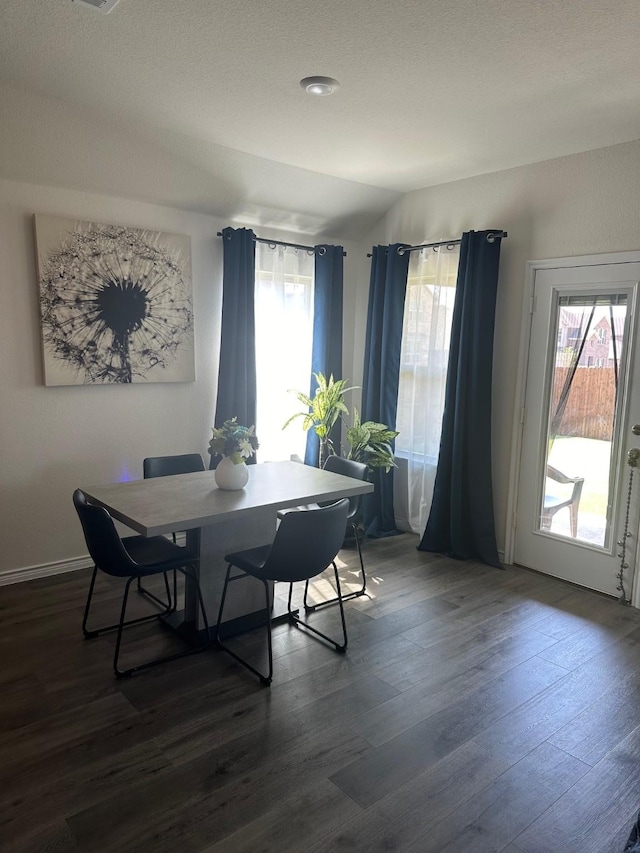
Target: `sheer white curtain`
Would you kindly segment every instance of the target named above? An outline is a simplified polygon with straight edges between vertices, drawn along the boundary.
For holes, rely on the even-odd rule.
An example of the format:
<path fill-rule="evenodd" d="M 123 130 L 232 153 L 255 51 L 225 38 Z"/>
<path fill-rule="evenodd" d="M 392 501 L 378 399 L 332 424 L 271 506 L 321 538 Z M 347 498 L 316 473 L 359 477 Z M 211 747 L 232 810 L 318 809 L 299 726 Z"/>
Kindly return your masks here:
<path fill-rule="evenodd" d="M 294 453 L 304 458 L 306 435 L 300 424 L 295 422 L 283 432 L 282 427 L 290 415 L 304 408 L 288 390 L 309 392 L 310 382 L 313 324 L 314 255 L 308 251 L 264 243 L 256 243 L 255 313 L 256 341 L 257 402 L 256 432 L 260 443 L 259 460 L 264 461 L 288 459 Z"/>
<path fill-rule="evenodd" d="M 398 456 L 406 458 L 408 471 L 407 496 L 407 519 L 410 529 L 417 533 L 424 531 L 431 506 L 440 442 L 452 318 L 459 257 L 459 245 L 425 249 L 411 254 L 405 303 L 398 402 L 396 452 Z"/>

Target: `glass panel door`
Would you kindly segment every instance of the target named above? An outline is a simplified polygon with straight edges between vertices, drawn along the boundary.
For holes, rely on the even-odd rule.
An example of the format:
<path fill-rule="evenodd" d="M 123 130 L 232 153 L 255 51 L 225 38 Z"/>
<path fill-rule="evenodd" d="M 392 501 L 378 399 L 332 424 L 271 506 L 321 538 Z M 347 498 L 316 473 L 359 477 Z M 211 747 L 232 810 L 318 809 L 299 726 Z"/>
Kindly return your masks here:
<path fill-rule="evenodd" d="M 551 327 L 551 339 L 554 343 L 547 406 L 546 456 L 543 460 L 539 529 L 556 536 L 570 537 L 605 549 L 609 547 L 611 534 L 612 491 L 615 487 L 615 438 L 619 433 L 618 424 L 621 406 L 619 390 L 626 349 L 625 333 L 628 301 L 627 293 L 556 296 L 555 323 Z"/>
<path fill-rule="evenodd" d="M 634 313 L 640 274 L 640 263 L 618 263 L 538 269 L 535 276 L 522 434 L 517 507 L 514 517 L 514 562 L 613 595 L 618 595 L 619 541 L 624 523 L 628 475 L 624 452 L 635 442 L 628 424 L 640 420 L 640 349 L 636 344 Z"/>

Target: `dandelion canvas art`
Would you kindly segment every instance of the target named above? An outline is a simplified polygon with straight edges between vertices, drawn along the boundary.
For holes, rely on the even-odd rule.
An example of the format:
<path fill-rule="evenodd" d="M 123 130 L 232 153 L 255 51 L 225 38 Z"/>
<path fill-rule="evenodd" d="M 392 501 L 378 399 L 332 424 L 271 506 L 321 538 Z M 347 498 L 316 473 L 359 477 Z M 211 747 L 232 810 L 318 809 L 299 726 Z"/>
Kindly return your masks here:
<path fill-rule="evenodd" d="M 38 265 L 45 385 L 56 385 L 169 382 L 194 381 L 194 356 L 190 237 L 161 232 L 36 214 L 35 221 Z"/>

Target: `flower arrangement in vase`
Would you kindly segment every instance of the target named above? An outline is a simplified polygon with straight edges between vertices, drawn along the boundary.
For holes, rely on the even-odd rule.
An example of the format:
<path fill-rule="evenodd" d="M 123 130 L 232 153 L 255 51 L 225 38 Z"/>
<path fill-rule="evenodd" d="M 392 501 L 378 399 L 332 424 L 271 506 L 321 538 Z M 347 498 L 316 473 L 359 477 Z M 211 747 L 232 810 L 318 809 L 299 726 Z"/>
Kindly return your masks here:
<path fill-rule="evenodd" d="M 249 476 L 245 461 L 253 455 L 259 446 L 254 426 L 248 427 L 237 424 L 237 417 L 225 421 L 219 428 L 212 428 L 212 437 L 209 443 L 209 452 L 213 455 L 218 455 L 222 458 L 215 470 L 215 477 L 218 487 L 225 490 L 235 490 L 242 489 L 246 484 Z"/>

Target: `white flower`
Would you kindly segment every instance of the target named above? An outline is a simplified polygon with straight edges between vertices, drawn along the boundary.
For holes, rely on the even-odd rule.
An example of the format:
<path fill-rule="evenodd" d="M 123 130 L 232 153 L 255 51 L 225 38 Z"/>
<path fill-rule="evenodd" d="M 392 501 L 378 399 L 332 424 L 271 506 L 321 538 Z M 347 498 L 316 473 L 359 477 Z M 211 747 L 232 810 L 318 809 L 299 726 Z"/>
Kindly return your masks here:
<path fill-rule="evenodd" d="M 244 438 L 239 441 L 239 451 L 240 455 L 244 458 L 249 458 L 253 453 L 253 449 L 250 442 L 247 438 Z"/>

